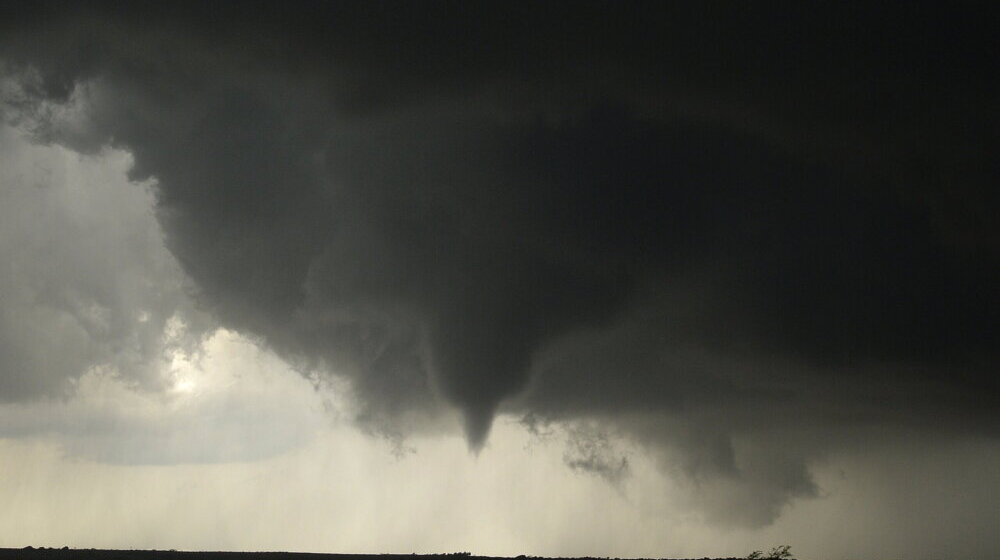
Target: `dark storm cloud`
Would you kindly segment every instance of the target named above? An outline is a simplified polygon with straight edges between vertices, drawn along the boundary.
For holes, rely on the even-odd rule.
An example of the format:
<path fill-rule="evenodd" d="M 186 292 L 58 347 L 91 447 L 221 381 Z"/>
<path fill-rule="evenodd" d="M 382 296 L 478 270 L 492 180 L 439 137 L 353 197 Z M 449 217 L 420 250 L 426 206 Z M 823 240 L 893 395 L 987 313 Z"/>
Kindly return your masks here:
<path fill-rule="evenodd" d="M 434 417 L 438 394 L 462 411 L 471 446 L 483 445 L 494 414 L 503 409 L 558 420 L 601 418 L 646 443 L 682 449 L 690 476 L 746 482 L 746 513 L 726 522 L 753 524 L 769 521 L 788 497 L 816 494 L 805 465 L 819 445 L 782 450 L 781 469 L 767 466 L 776 443 L 760 435 L 790 424 L 825 435 L 868 425 L 996 434 L 1000 395 L 996 379 L 998 233 L 990 209 L 995 207 L 997 115 L 995 20 L 979 13 L 890 8 L 721 5 L 675 6 L 518 4 L 495 8 L 465 4 L 342 3 L 289 10 L 243 4 L 13 8 L 2 28 L 3 57 L 14 67 L 38 72 L 29 96 L 7 106 L 9 115 L 35 119 L 40 137 L 89 151 L 110 142 L 135 156 L 134 177 L 157 179 L 158 215 L 171 249 L 209 306 L 226 325 L 260 336 L 291 361 L 347 375 L 366 405 L 362 418 L 388 432 L 413 429 L 413 417 Z M 69 128 L 39 109 L 82 98 L 88 119 Z"/>

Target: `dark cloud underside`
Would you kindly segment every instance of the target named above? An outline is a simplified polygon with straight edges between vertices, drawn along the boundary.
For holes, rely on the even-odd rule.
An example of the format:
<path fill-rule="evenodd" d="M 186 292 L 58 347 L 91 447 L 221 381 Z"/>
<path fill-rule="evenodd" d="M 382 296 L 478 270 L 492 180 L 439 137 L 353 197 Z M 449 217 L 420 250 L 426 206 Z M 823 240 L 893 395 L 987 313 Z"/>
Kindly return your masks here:
<path fill-rule="evenodd" d="M 785 498 L 816 493 L 802 462 L 812 446 L 792 449 L 769 471 L 762 451 L 734 455 L 731 438 L 745 436 L 769 449 L 764 433 L 793 424 L 827 433 L 873 425 L 997 434 L 998 233 L 990 209 L 996 207 L 998 111 L 995 18 L 963 7 L 818 6 L 550 4 L 362 3 L 278 7 L 264 4 L 74 5 L 6 6 L 0 54 L 12 68 L 38 71 L 25 99 L 7 105 L 11 118 L 39 118 L 39 107 L 84 98 L 87 118 L 73 127 L 42 117 L 39 136 L 86 151 L 111 142 L 135 155 L 134 177 L 157 179 L 157 212 L 172 251 L 223 324 L 261 337 L 290 360 L 346 375 L 364 401 L 364 418 L 384 430 L 406 432 L 410 413 L 435 414 L 440 397 L 462 410 L 471 446 L 482 446 L 494 415 L 502 409 L 557 419 L 604 418 L 643 442 L 668 442 L 687 451 L 693 471 L 742 478 L 770 498 L 746 494 L 758 509 L 740 524 L 770 519 Z M 583 447 L 579 467 L 620 476 L 619 466 Z"/>

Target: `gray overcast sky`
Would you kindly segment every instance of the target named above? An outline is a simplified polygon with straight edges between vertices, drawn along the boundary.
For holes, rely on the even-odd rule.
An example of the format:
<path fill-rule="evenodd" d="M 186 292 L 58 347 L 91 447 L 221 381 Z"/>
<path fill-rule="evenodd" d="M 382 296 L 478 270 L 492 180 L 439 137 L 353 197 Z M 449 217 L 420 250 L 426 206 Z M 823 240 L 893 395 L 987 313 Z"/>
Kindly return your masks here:
<path fill-rule="evenodd" d="M 975 7 L 746 5 L 365 3 L 168 5 L 4 3 L 0 34 L 0 445 L 8 510 L 0 545 L 46 544 L 390 552 L 464 550 L 506 554 L 691 556 L 737 554 L 788 542 L 803 557 L 996 557 L 1000 387 L 996 375 L 1000 235 L 995 221 L 998 141 L 995 19 Z"/>

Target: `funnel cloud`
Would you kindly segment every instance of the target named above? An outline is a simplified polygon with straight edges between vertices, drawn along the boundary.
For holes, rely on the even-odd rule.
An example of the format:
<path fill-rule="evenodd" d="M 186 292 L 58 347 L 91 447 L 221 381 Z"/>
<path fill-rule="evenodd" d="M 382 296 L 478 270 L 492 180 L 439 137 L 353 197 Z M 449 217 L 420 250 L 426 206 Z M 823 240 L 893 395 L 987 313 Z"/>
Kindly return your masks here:
<path fill-rule="evenodd" d="M 619 483 L 629 474 L 629 462 L 583 436 L 578 427 L 593 425 L 649 450 L 693 484 L 692 499 L 714 524 L 754 528 L 772 523 L 789 501 L 821 494 L 808 468 L 819 457 L 889 433 L 915 433 L 930 440 L 1000 436 L 998 353 L 1000 234 L 996 224 L 1000 90 L 987 68 L 995 67 L 997 19 L 957 8 L 944 14 L 928 7 L 810 6 L 603 4 L 326 3 L 287 7 L 260 3 L 42 4 L 19 7 L 0 24 L 0 59 L 4 73 L 4 119 L 31 130 L 36 140 L 91 154 L 111 146 L 131 154 L 130 178 L 149 184 L 167 247 L 191 283 L 199 309 L 225 328 L 253 337 L 304 372 L 347 379 L 358 404 L 357 421 L 373 432 L 399 437 L 451 430 L 453 411 L 472 451 L 487 445 L 498 414 L 563 424 L 575 436 L 570 467 Z M 0 339 L 0 401 L 45 392 L 72 373 L 42 378 L 15 373 L 5 339 Z M 169 301 L 154 319 L 165 322 Z"/>

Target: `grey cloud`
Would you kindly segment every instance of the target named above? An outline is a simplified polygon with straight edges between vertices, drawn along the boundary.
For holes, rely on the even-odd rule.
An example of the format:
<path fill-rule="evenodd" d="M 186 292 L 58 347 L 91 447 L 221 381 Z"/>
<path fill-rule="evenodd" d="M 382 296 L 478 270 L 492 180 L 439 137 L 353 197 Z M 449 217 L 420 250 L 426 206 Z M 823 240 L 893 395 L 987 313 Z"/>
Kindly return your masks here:
<path fill-rule="evenodd" d="M 185 293 L 185 277 L 163 246 L 159 229 L 149 210 L 151 196 L 147 185 L 130 184 L 122 178 L 129 165 L 127 154 L 115 151 L 85 157 L 58 147 L 33 146 L 21 131 L 5 126 L 0 129 L 0 250 L 0 286 L 4 295 L 0 309 L 0 400 L 7 402 L 68 393 L 71 381 L 92 368 L 112 368 L 145 388 L 159 387 L 163 352 L 172 345 L 187 345 L 199 336 L 193 319 L 187 332 L 169 332 L 170 321 L 196 316 Z"/>
<path fill-rule="evenodd" d="M 66 403 L 46 401 L 0 407 L 1 433 L 6 438 L 40 438 L 55 441 L 66 454 L 110 464 L 146 465 L 151 464 L 166 465 L 252 461 L 279 455 L 302 446 L 314 436 L 320 424 L 305 411 L 291 409 L 277 399 L 262 400 L 251 393 L 238 396 L 201 398 L 176 410 L 171 410 L 171 402 L 144 402 L 133 395 L 117 395 L 114 403 L 88 402 L 82 397 Z M 130 410 L 128 405 L 142 405 L 142 411 Z"/>
<path fill-rule="evenodd" d="M 808 31 L 772 30 L 768 14 L 725 9 L 711 19 L 673 7 L 668 14 L 637 6 L 614 11 L 593 3 L 571 14 L 538 5 L 456 12 L 444 6 L 348 5 L 282 16 L 227 6 L 74 11 L 26 16 L 5 39 L 3 55 L 40 73 L 33 100 L 58 106 L 75 97 L 86 100 L 87 118 L 72 125 L 41 113 L 48 139 L 88 151 L 110 143 L 134 154 L 133 179 L 156 178 L 157 215 L 172 253 L 198 288 L 198 299 L 226 325 L 257 336 L 304 370 L 332 371 L 349 378 L 363 405 L 358 417 L 388 433 L 440 427 L 443 401 L 461 409 L 470 446 L 483 446 L 495 413 L 506 411 L 560 420 L 601 420 L 648 445 L 679 448 L 687 475 L 705 488 L 701 499 L 721 522 L 752 525 L 770 521 L 790 497 L 816 495 L 806 465 L 823 451 L 803 438 L 786 451 L 758 436 L 791 423 L 826 433 L 866 426 L 996 434 L 999 393 L 995 375 L 998 259 L 995 227 L 949 202 L 952 182 L 981 208 L 996 170 L 987 153 L 996 131 L 973 125 L 996 108 L 990 84 L 951 62 L 982 59 L 983 29 L 958 17 L 964 42 L 932 25 L 927 41 L 905 41 L 911 57 L 900 61 L 878 41 L 883 32 L 874 13 L 862 30 L 835 14 L 780 14 Z M 930 20 L 918 10 L 900 24 L 921 36 Z M 712 110 L 697 111 L 681 103 L 681 90 Z M 943 47 L 943 59 L 922 57 L 928 42 Z M 730 496 L 740 502 L 733 517 L 720 517 Z M 29 98 L 13 108 L 40 118 Z"/>
<path fill-rule="evenodd" d="M 629 476 L 630 472 L 628 458 L 626 454 L 615 448 L 612 437 L 602 429 L 588 424 L 579 424 L 570 427 L 567 432 L 566 448 L 562 459 L 570 469 L 599 477 L 616 486 L 621 485 Z"/>
<path fill-rule="evenodd" d="M 130 465 L 241 462 L 268 458 L 302 447 L 331 423 L 330 414 L 338 415 L 340 410 L 329 387 L 314 387 L 307 379 L 293 374 L 281 360 L 230 332 L 218 331 L 204 341 L 199 353 L 173 352 L 166 376 L 174 383 L 165 391 L 150 391 L 135 385 L 132 372 L 105 369 L 92 370 L 73 380 L 73 393 L 60 398 L 44 398 L 0 404 L 0 438 L 39 439 L 56 443 L 63 453 L 105 463 Z"/>

